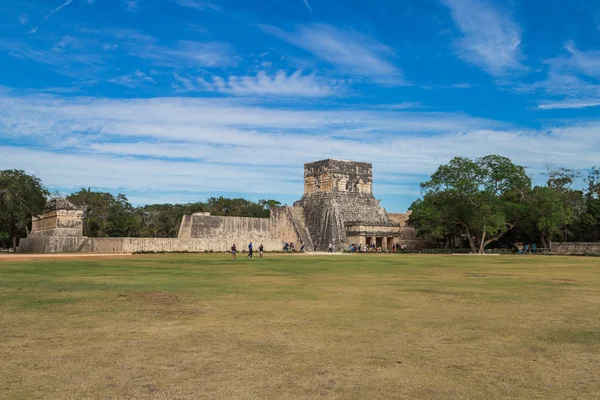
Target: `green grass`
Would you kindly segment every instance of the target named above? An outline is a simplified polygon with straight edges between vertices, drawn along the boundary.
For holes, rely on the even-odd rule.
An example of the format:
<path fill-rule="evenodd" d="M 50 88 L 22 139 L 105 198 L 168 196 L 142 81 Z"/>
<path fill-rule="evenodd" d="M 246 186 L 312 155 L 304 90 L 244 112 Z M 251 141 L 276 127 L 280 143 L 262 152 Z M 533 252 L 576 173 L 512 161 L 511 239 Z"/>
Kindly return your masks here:
<path fill-rule="evenodd" d="M 239 259 L 234 263 L 224 254 L 200 254 L 192 255 L 142 255 L 122 258 L 12 260 L 0 261 L 0 399 L 99 399 L 122 398 L 188 399 L 205 398 L 271 399 L 304 398 L 382 399 L 397 398 L 416 399 L 513 398 L 600 399 L 600 262 L 598 258 L 500 256 L 496 257 L 391 255 L 316 256 L 268 255 L 263 259 Z"/>

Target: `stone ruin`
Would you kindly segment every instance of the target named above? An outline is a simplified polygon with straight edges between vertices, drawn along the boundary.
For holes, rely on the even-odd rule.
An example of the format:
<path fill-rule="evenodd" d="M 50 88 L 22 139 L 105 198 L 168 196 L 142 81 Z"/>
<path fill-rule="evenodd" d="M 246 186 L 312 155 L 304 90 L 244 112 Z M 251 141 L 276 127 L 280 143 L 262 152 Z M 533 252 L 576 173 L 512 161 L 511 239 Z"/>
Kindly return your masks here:
<path fill-rule="evenodd" d="M 183 216 L 177 238 L 87 238 L 82 235 L 83 211 L 64 199 L 56 199 L 50 202 L 46 212 L 32 219 L 32 230 L 28 237 L 20 241 L 19 252 L 49 252 L 72 251 L 113 253 L 150 252 L 176 252 L 227 251 L 234 242 L 240 250 L 246 250 L 250 240 L 257 246 L 262 243 L 266 251 L 281 251 L 284 243 L 294 243 L 297 250 L 304 244 L 306 251 L 325 251 L 331 243 L 337 251 L 345 249 L 351 244 L 364 244 L 391 251 L 394 244 L 404 245 L 408 248 L 428 248 L 432 243 L 417 238 L 414 230 L 406 225 L 409 214 L 399 214 L 387 213 L 372 193 L 372 165 L 368 163 L 328 159 L 304 165 L 304 196 L 292 206 L 272 208 L 269 218 L 255 218 L 211 216 L 208 212 Z"/>
<path fill-rule="evenodd" d="M 329 159 L 305 164 L 304 169 L 304 196 L 292 206 L 273 208 L 269 219 L 253 218 L 237 218 L 237 222 L 231 217 L 218 217 L 207 215 L 184 216 L 179 233 L 179 238 L 205 238 L 237 232 L 236 236 L 241 235 L 264 239 L 268 237 L 282 242 L 295 243 L 298 250 L 303 243 L 307 251 L 325 251 L 331 243 L 336 250 L 345 249 L 351 244 L 373 244 L 378 248 L 391 250 L 394 244 L 404 245 L 408 248 L 423 248 L 430 247 L 430 243 L 417 238 L 414 230 L 406 225 L 409 214 L 397 214 L 387 213 L 372 193 L 372 165 L 368 163 Z"/>
<path fill-rule="evenodd" d="M 56 198 L 49 201 L 43 213 L 32 217 L 32 228 L 27 238 L 20 240 L 19 251 L 40 252 L 76 251 L 83 235 L 83 210 L 67 200 L 63 198 Z"/>

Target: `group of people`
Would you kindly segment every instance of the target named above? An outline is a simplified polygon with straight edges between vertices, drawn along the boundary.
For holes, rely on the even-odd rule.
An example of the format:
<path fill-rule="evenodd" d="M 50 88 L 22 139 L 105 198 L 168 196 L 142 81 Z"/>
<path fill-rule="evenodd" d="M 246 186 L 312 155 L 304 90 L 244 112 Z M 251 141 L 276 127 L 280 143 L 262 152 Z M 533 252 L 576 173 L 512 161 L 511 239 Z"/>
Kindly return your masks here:
<path fill-rule="evenodd" d="M 287 252 L 290 251 L 296 251 L 296 247 L 294 242 L 285 242 L 283 247 L 283 251 Z M 305 248 L 305 246 L 303 242 L 301 242 L 300 252 L 304 252 Z"/>
<path fill-rule="evenodd" d="M 537 253 L 537 245 L 534 243 L 530 245 L 529 244 L 525 244 L 523 247 L 517 246 L 518 254 L 533 254 Z"/>
<path fill-rule="evenodd" d="M 365 244 L 352 244 L 348 247 L 350 252 L 378 252 L 382 251 L 382 247 L 376 247 L 376 245 L 373 241 L 369 245 Z M 395 252 L 406 249 L 406 244 L 398 244 L 396 243 L 392 245 L 392 252 Z M 330 249 L 333 247 L 330 245 Z"/>
<path fill-rule="evenodd" d="M 294 242 L 285 242 L 283 247 L 283 251 L 287 252 L 290 251 L 296 251 L 296 246 Z M 301 242 L 300 251 L 300 252 L 304 252 L 305 250 L 305 246 L 303 242 Z"/>
<path fill-rule="evenodd" d="M 252 242 L 251 241 L 248 245 L 248 253 L 247 258 L 254 258 L 253 256 L 254 250 L 254 246 Z M 231 250 L 232 260 L 234 261 L 236 260 L 237 248 L 235 243 L 231 246 Z M 264 247 L 261 243 L 258 249 L 260 258 L 263 258 L 264 251 Z"/>

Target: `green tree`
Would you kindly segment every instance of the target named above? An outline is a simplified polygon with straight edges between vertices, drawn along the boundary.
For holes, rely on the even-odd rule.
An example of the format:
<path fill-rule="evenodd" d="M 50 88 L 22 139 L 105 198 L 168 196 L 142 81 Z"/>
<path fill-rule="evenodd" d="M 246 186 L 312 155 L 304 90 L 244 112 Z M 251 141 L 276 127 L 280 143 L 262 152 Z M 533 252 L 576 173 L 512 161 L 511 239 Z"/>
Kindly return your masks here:
<path fill-rule="evenodd" d="M 0 172 L 0 230 L 7 232 L 12 239 L 12 245 L 14 250 L 16 250 L 17 240 L 20 235 L 26 236 L 27 232 L 27 228 L 31 220 L 32 215 L 36 215 L 42 212 L 45 206 L 49 192 L 43 185 L 40 179 L 21 170 L 4 170 Z"/>
<path fill-rule="evenodd" d="M 585 181 L 588 185 L 584 193 L 582 210 L 578 217 L 575 229 L 577 239 L 581 241 L 589 241 L 591 242 L 600 241 L 600 167 L 592 167 Z"/>
<path fill-rule="evenodd" d="M 456 157 L 447 164 L 439 167 L 430 180 L 421 184 L 424 197 L 411 205 L 411 222 L 420 233 L 428 233 L 427 236 L 438 239 L 447 233 L 458 230 L 468 239 L 470 247 L 473 252 L 483 253 L 486 246 L 497 240 L 514 227 L 516 223 L 524 218 L 526 211 L 525 197 L 531 186 L 531 181 L 523 167 L 514 164 L 507 158 L 495 154 L 473 160 L 462 157 Z"/>
<path fill-rule="evenodd" d="M 126 196 L 121 194 L 115 196 L 110 193 L 94 191 L 88 188 L 72 194 L 67 197 L 70 202 L 83 208 L 84 212 L 83 219 L 83 230 L 85 236 L 94 237 L 120 237 L 139 236 L 139 232 L 141 220 L 138 214 L 128 201 Z"/>
<path fill-rule="evenodd" d="M 549 166 L 546 173 L 547 179 L 546 186 L 537 186 L 533 189 L 528 197 L 529 207 L 528 214 L 528 218 L 531 222 L 537 228 L 543 247 L 550 248 L 553 237 L 567 232 L 569 225 L 573 223 L 575 215 L 582 201 L 582 192 L 577 190 L 572 189 L 573 184 L 581 177 L 581 173 L 574 170 Z"/>

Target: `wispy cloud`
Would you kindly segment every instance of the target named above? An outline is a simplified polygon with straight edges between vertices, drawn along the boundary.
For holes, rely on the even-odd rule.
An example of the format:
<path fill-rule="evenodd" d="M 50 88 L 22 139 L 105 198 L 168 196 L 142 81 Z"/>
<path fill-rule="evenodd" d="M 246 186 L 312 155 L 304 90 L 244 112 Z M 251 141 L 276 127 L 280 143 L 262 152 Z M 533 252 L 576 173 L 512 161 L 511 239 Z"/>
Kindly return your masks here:
<path fill-rule="evenodd" d="M 48 14 L 44 17 L 40 23 L 30 31 L 31 34 L 36 33 L 43 24 L 50 18 L 62 9 L 70 4 L 76 0 L 68 0 L 63 3 L 54 9 Z"/>
<path fill-rule="evenodd" d="M 157 83 L 152 77 L 138 70 L 133 73 L 114 78 L 109 79 L 108 82 L 109 82 L 130 87 L 135 87 L 140 84 L 149 83 Z"/>
<path fill-rule="evenodd" d="M 193 8 L 201 10 L 209 10 L 220 11 L 220 7 L 211 2 L 207 1 L 199 0 L 171 0 L 173 1 L 181 6 L 186 7 Z"/>
<path fill-rule="evenodd" d="M 545 62 L 548 67 L 548 72 L 545 80 L 529 84 L 520 85 L 518 89 L 528 91 L 541 92 L 547 98 L 539 104 L 538 109 L 542 110 L 561 109 L 573 109 L 600 106 L 600 51 L 579 51 L 571 41 L 564 45 L 567 55 L 554 58 Z"/>
<path fill-rule="evenodd" d="M 581 51 L 577 49 L 574 43 L 570 42 L 565 45 L 565 47 L 571 55 L 570 59 L 565 60 L 565 66 L 570 66 L 579 72 L 587 76 L 600 79 L 600 51 L 596 51 L 592 50 L 588 51 Z"/>
<path fill-rule="evenodd" d="M 65 35 L 58 39 L 52 36 L 41 38 L 35 42 L 0 39 L 0 48 L 13 57 L 47 65 L 56 72 L 75 79 L 105 81 L 119 78 L 125 73 L 114 67 L 125 64 L 130 65 L 135 62 L 137 68 L 159 68 L 165 71 L 178 71 L 196 69 L 197 67 L 212 68 L 236 65 L 241 59 L 234 55 L 234 51 L 229 44 L 222 42 L 179 41 L 170 46 L 163 45 L 156 38 L 135 30 L 106 28 L 99 30 L 81 28 L 70 35 Z M 147 60 L 146 66 L 141 60 Z M 120 75 L 114 76 L 115 71 Z"/>
<path fill-rule="evenodd" d="M 266 32 L 306 50 L 312 53 L 322 60 L 334 65 L 342 72 L 357 77 L 364 77 L 381 84 L 404 84 L 401 71 L 390 61 L 395 55 L 393 50 L 375 39 L 351 30 L 343 30 L 322 24 L 316 24 L 307 26 L 302 26 L 292 33 L 270 26 L 262 26 Z"/>
<path fill-rule="evenodd" d="M 596 101 L 586 102 L 577 101 L 565 102 L 553 102 L 545 103 L 538 105 L 538 109 L 544 110 L 561 109 L 574 109 L 600 106 L 600 100 Z"/>
<path fill-rule="evenodd" d="M 138 1 L 136 0 L 122 0 L 122 1 L 129 11 L 134 12 L 136 12 L 138 9 Z"/>
<path fill-rule="evenodd" d="M 509 156 L 519 163 L 542 170 L 545 164 L 559 158 L 564 164 L 574 168 L 588 168 L 596 163 L 600 145 L 600 124 L 593 122 L 551 126 L 539 130 L 519 129 L 496 122 L 459 114 L 422 111 L 352 108 L 323 110 L 295 109 L 237 99 L 194 98 L 98 99 L 75 97 L 62 98 L 50 95 L 29 97 L 4 92 L 0 97 L 0 134 L 6 147 L 0 148 L 0 168 L 22 168 L 38 174 L 49 185 L 56 187 L 102 187 L 132 191 L 161 189 L 161 193 L 188 190 L 202 181 L 202 187 L 213 194 L 239 190 L 239 181 L 249 180 L 255 182 L 245 192 L 297 197 L 301 195 L 302 163 L 328 157 L 373 161 L 377 182 L 387 181 L 385 192 L 398 195 L 408 191 L 418 191 L 418 183 L 439 165 L 457 155 L 473 157 L 493 153 Z M 21 146 L 24 141 L 32 145 L 29 149 Z"/>
<path fill-rule="evenodd" d="M 309 0 L 303 0 L 309 12 L 312 14 L 312 9 L 308 1 Z"/>
<path fill-rule="evenodd" d="M 18 19 L 21 25 L 25 25 L 29 23 L 29 16 L 26 14 L 21 14 Z"/>
<path fill-rule="evenodd" d="M 154 65 L 176 67 L 193 67 L 197 66 L 206 67 L 211 67 L 230 66 L 237 62 L 237 57 L 233 55 L 231 46 L 223 42 L 210 42 L 180 41 L 175 46 L 171 47 L 162 46 L 155 43 L 149 43 L 145 46 L 141 48 L 131 48 L 130 53 L 140 58 L 150 59 Z"/>
<path fill-rule="evenodd" d="M 343 82 L 320 78 L 313 74 L 303 74 L 301 70 L 288 75 L 285 71 L 280 71 L 274 74 L 270 75 L 262 71 L 255 75 L 249 76 L 230 76 L 225 79 L 217 76 L 207 79 L 203 78 L 191 79 L 178 76 L 178 81 L 182 84 L 182 88 L 189 91 L 197 91 L 214 92 L 238 96 L 290 96 L 313 97 L 326 97 L 341 94 L 344 90 Z"/>
<path fill-rule="evenodd" d="M 452 17 L 459 30 L 464 35 L 456 41 L 459 57 L 482 68 L 492 76 L 501 76 L 515 70 L 521 70 L 525 68 L 521 63 L 522 56 L 520 51 L 521 37 L 521 29 L 510 17 L 507 11 L 498 9 L 494 4 L 485 0 L 439 0 L 450 8 Z"/>

